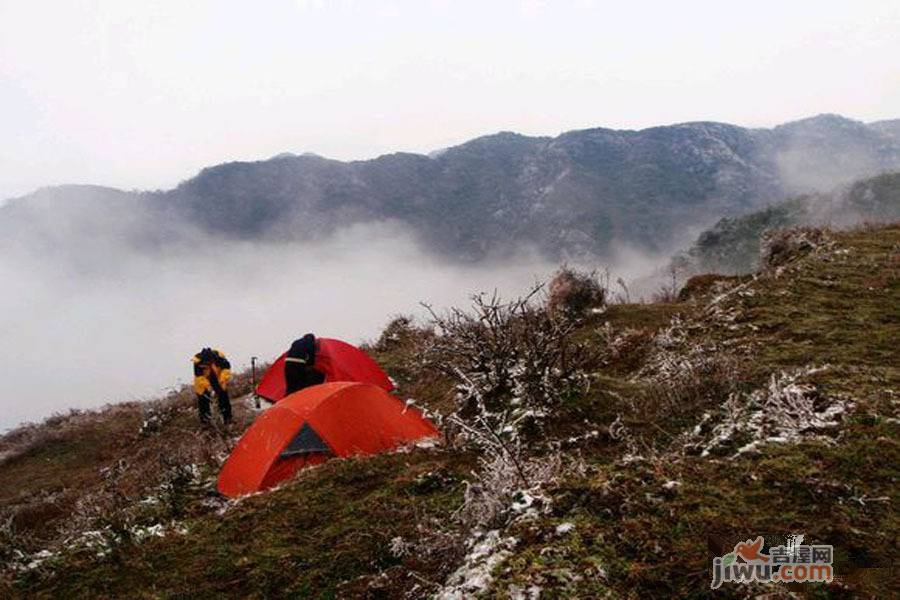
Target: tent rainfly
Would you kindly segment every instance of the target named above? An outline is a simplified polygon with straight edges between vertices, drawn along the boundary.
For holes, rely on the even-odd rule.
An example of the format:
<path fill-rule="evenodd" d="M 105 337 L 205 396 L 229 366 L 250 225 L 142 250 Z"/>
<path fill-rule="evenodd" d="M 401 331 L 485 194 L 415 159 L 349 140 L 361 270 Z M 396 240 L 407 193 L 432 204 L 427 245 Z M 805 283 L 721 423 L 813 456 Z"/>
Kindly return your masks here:
<path fill-rule="evenodd" d="M 314 368 L 324 374 L 326 383 L 343 381 L 371 383 L 389 392 L 395 387 L 374 360 L 358 348 L 340 340 L 318 337 Z M 264 374 L 257 388 L 257 395 L 271 402 L 278 402 L 285 397 L 286 391 L 284 370 L 286 353 L 280 356 Z"/>
<path fill-rule="evenodd" d="M 307 466 L 321 463 L 333 457 L 376 454 L 419 439 L 439 436 L 439 431 L 416 409 L 405 404 L 376 385 L 353 382 L 335 382 L 313 386 L 287 396 L 260 415 L 242 437 L 224 465 L 218 481 L 218 489 L 225 496 L 236 497 L 270 488 Z"/>

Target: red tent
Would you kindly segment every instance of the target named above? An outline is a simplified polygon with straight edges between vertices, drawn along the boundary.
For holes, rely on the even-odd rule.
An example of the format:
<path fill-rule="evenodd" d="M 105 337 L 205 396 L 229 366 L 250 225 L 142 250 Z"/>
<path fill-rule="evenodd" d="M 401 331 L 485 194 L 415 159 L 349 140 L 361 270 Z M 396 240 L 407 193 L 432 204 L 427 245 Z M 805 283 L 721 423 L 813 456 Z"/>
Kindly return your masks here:
<path fill-rule="evenodd" d="M 389 378 L 371 358 L 361 350 L 343 341 L 318 337 L 314 368 L 324 374 L 326 383 L 344 381 L 370 383 L 390 392 L 394 387 Z M 272 402 L 277 402 L 285 397 L 285 378 L 284 371 L 285 353 L 280 356 L 264 374 L 257 388 L 257 395 Z"/>
<path fill-rule="evenodd" d="M 377 386 L 364 383 L 337 382 L 313 386 L 292 394 L 262 413 L 245 433 L 224 465 L 218 480 L 218 490 L 230 498 L 266 489 L 291 476 L 304 467 L 323 462 L 334 456 L 342 457 L 375 454 L 415 440 L 439 435 L 437 429 L 415 408 L 407 407 L 398 399 Z"/>

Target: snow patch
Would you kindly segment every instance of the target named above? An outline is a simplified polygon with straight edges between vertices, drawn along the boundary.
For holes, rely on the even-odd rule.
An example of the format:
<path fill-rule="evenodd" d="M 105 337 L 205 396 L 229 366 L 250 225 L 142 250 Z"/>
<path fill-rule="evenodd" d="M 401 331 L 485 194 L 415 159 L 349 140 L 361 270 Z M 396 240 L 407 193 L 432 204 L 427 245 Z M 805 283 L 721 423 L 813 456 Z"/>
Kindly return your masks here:
<path fill-rule="evenodd" d="M 499 530 L 491 530 L 486 532 L 476 531 L 468 544 L 468 552 L 463 561 L 463 565 L 459 568 L 449 577 L 446 585 L 439 590 L 435 596 L 438 600 L 464 600 L 488 591 L 493 580 L 493 570 L 509 556 L 517 541 L 514 537 L 501 537 Z"/>
<path fill-rule="evenodd" d="M 557 535 L 564 535 L 570 532 L 576 527 L 571 522 L 566 522 L 561 524 L 557 525 L 555 531 Z"/>
<path fill-rule="evenodd" d="M 515 494 L 515 499 L 511 506 L 511 510 L 517 513 L 522 513 L 531 507 L 534 503 L 535 499 L 527 491 L 521 490 Z"/>

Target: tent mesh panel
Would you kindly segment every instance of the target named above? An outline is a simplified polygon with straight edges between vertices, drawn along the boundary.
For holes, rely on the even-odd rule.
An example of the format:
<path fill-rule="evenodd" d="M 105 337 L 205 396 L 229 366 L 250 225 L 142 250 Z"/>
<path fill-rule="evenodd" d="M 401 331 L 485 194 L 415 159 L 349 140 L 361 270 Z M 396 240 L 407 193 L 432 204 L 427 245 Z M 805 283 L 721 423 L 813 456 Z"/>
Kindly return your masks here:
<path fill-rule="evenodd" d="M 328 447 L 315 431 L 308 423 L 304 423 L 302 427 L 298 433 L 281 453 L 279 458 L 287 458 L 299 455 L 331 451 Z"/>

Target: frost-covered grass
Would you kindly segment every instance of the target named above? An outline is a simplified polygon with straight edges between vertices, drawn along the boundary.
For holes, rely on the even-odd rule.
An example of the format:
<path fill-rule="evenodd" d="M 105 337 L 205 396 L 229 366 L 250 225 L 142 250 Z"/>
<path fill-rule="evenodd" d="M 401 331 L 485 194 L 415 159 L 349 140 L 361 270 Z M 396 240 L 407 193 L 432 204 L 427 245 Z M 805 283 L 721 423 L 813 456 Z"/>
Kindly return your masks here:
<path fill-rule="evenodd" d="M 477 530 L 467 544 L 467 552 L 463 559 L 463 564 L 448 577 L 446 584 L 433 596 L 439 600 L 463 600 L 488 591 L 493 580 L 493 570 L 507 558 L 511 555 L 517 540 L 511 537 L 502 537 L 498 529 L 487 531 Z"/>
<path fill-rule="evenodd" d="M 707 412 L 691 433 L 692 445 L 700 450 L 703 457 L 733 450 L 735 456 L 759 450 L 763 445 L 777 443 L 797 443 L 803 439 L 816 436 L 822 439 L 829 439 L 824 434 L 839 427 L 846 413 L 853 408 L 853 403 L 845 399 L 827 397 L 819 393 L 814 385 L 800 380 L 827 370 L 828 366 L 820 368 L 809 368 L 787 373 L 773 374 L 767 385 L 750 394 L 732 393 L 723 405 L 717 416 Z"/>
<path fill-rule="evenodd" d="M 204 506 L 223 458 L 227 455 L 229 441 L 217 433 L 204 433 L 199 429 L 191 391 L 183 389 L 155 402 L 117 404 L 95 411 L 81 411 L 54 417 L 42 423 L 25 426 L 0 438 L 0 446 L 9 449 L 0 466 L 0 519 L 9 523 L 9 532 L 0 543 L 11 550 L 0 552 L 0 559 L 13 554 L 16 559 L 5 566 L 13 570 L 30 563 L 33 555 L 41 559 L 37 565 L 46 570 L 49 557 L 90 549 L 100 535 L 108 549 L 145 539 L 144 533 L 160 523 L 169 524 L 210 508 Z M 246 411 L 236 402 L 239 429 L 248 423 Z M 247 384 L 239 375 L 233 389 L 239 393 Z"/>
<path fill-rule="evenodd" d="M 639 388 L 622 388 L 610 399 L 621 407 L 612 438 L 623 447 L 621 456 L 604 454 L 584 477 L 569 478 L 553 490 L 554 519 L 509 532 L 519 540 L 515 553 L 499 569 L 493 588 L 498 591 L 535 585 L 575 597 L 702 597 L 708 588 L 709 557 L 729 551 L 735 542 L 750 534 L 804 533 L 806 541 L 835 544 L 840 582 L 829 588 L 814 586 L 801 590 L 823 597 L 886 597 L 893 594 L 887 568 L 899 558 L 893 535 L 900 527 L 894 508 L 900 499 L 896 484 L 900 455 L 898 410 L 900 370 L 900 226 L 835 235 L 835 244 L 807 254 L 757 278 L 692 302 L 699 309 L 653 337 L 632 377 L 635 386 L 648 379 L 677 386 L 704 365 L 705 356 L 725 351 L 735 356 L 734 386 L 706 389 L 705 409 L 694 416 L 700 443 L 697 454 L 683 453 L 684 438 L 672 426 L 668 403 L 628 402 Z M 750 589 L 734 585 L 715 594 L 739 597 Z M 563 523 L 573 523 L 573 532 L 561 539 L 556 532 Z M 753 593 L 788 592 L 777 587 Z"/>
<path fill-rule="evenodd" d="M 438 450 L 395 453 L 360 460 L 333 460 L 270 492 L 244 498 L 222 514 L 205 515 L 165 529 L 150 527 L 139 530 L 143 539 L 120 547 L 117 553 L 99 557 L 94 553 L 70 553 L 51 570 L 38 568 L 22 575 L 13 590 L 17 593 L 39 594 L 66 589 L 66 597 L 126 597 L 138 590 L 164 591 L 164 595 L 201 598 L 246 597 L 259 593 L 291 597 L 329 596 L 344 588 L 351 597 L 354 589 L 377 585 L 372 577 L 385 569 L 399 568 L 444 579 L 461 557 L 454 545 L 421 548 L 421 527 L 439 527 L 441 520 L 462 502 L 462 477 L 471 464 L 464 458 Z M 417 583 L 404 578 L 386 582 L 394 589 L 403 589 Z M 405 552 L 398 552 L 398 539 L 411 541 Z"/>

